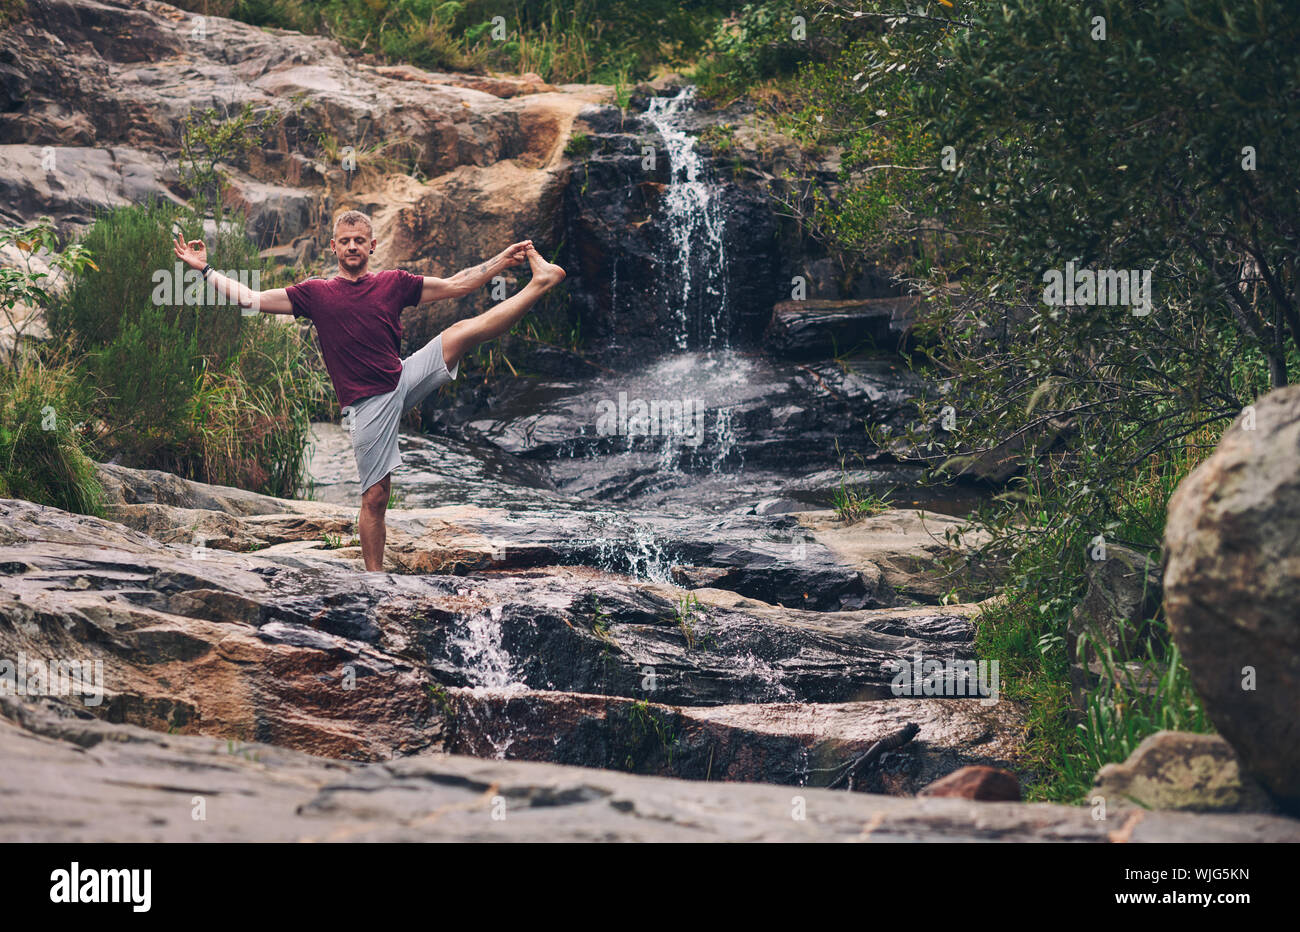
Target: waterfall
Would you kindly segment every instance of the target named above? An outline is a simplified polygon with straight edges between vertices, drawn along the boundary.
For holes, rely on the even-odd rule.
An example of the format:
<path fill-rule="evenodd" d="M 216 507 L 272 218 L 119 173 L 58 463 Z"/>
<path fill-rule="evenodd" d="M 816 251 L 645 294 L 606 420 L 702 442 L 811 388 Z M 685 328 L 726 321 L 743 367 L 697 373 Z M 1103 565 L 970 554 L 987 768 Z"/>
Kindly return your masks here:
<path fill-rule="evenodd" d="M 673 309 L 678 325 L 673 335 L 678 351 L 691 346 L 709 348 L 727 344 L 730 331 L 730 309 L 727 293 L 727 264 L 725 250 L 725 214 L 719 187 L 706 180 L 707 165 L 695 148 L 696 139 L 682 128 L 682 115 L 691 108 L 696 88 L 688 85 L 673 98 L 653 97 L 644 116 L 663 138 L 670 164 L 670 180 L 663 197 L 670 254 L 662 257 L 664 269 L 673 270 Z"/>
<path fill-rule="evenodd" d="M 468 618 L 448 642 L 453 657 L 465 671 L 473 686 L 501 690 L 522 688 L 515 674 L 513 660 L 503 645 L 501 622 L 502 609 L 499 605 Z"/>

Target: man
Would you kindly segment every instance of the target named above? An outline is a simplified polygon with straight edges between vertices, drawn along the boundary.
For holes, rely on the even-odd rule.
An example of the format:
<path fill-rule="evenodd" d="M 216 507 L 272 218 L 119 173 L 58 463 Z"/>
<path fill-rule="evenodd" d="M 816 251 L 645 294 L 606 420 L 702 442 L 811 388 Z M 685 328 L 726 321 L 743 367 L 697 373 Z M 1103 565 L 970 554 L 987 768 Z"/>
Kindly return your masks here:
<path fill-rule="evenodd" d="M 267 312 L 306 317 L 316 325 L 322 353 L 345 418 L 351 415 L 354 454 L 363 493 L 358 526 L 366 571 L 382 571 L 386 511 L 391 489 L 391 471 L 402 462 L 398 447 L 398 427 L 402 413 L 457 376 L 459 360 L 473 348 L 508 331 L 544 293 L 564 279 L 564 270 L 544 260 L 529 240 L 513 244 L 494 258 L 446 279 L 416 275 L 402 270 L 368 271 L 369 258 L 377 244 L 369 217 L 352 209 L 337 217 L 330 245 L 339 262 L 338 274 L 328 279 L 313 278 L 285 288 L 257 292 L 210 269 L 202 240 L 184 241 L 179 234 L 173 244 L 176 255 L 239 304 Z M 531 266 L 532 278 L 521 291 L 478 316 L 456 322 L 407 358 L 400 359 L 401 309 L 425 302 L 468 295 L 505 269 L 526 262 Z"/>

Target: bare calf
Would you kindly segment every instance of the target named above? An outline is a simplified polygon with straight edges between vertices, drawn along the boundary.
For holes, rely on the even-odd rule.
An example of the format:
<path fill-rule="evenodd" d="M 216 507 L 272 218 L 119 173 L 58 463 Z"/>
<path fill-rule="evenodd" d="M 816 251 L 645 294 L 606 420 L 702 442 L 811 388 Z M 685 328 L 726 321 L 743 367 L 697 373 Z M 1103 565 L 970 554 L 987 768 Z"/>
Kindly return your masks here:
<path fill-rule="evenodd" d="M 359 532 L 366 571 L 382 571 L 384 545 L 386 536 L 385 516 L 390 494 L 392 473 L 388 473 L 381 481 L 374 484 L 363 492 L 359 518 Z"/>

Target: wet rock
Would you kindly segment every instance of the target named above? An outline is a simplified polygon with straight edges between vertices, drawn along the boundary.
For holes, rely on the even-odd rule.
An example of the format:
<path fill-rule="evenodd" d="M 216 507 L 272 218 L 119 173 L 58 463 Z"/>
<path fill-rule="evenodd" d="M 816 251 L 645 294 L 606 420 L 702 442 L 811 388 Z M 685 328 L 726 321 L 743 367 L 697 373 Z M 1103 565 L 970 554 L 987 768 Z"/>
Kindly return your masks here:
<path fill-rule="evenodd" d="M 1300 385 L 1271 391 L 1231 425 L 1213 454 L 1184 479 L 1170 499 L 1165 536 L 1165 610 L 1173 636 L 1214 726 L 1237 752 L 1247 773 L 1259 780 L 1287 811 L 1300 814 L 1300 719 L 1296 714 L 1296 697 L 1300 695 L 1300 534 Z"/>
<path fill-rule="evenodd" d="M 926 786 L 919 792 L 918 796 L 958 798 L 981 801 L 1017 801 L 1021 799 L 1019 779 L 1014 773 L 995 767 L 980 765 L 970 765 L 962 768 Z"/>
<path fill-rule="evenodd" d="M 1135 803 L 1146 808 L 1211 812 L 1276 812 L 1277 806 L 1257 782 L 1241 773 L 1238 756 L 1229 743 L 1220 736 L 1168 731 L 1161 731 L 1146 738 L 1123 764 L 1107 764 L 1096 774 L 1092 795 Z"/>
<path fill-rule="evenodd" d="M 1 792 L 6 802 L 0 821 L 13 841 L 597 841 L 1127 841 L 1300 841 L 1300 822 L 1273 816 L 1150 812 L 1120 808 L 1102 822 L 1084 807 L 904 798 L 818 789 L 680 780 L 539 763 L 503 761 L 437 754 L 369 764 L 334 761 L 270 746 L 149 732 L 135 727 L 36 712 L 19 718 L 8 698 L 0 701 Z M 193 794 L 221 800 L 221 818 L 194 821 L 191 811 Z M 59 786 L 59 807 L 50 806 L 50 786 Z M 493 818 L 493 808 L 505 804 L 508 819 Z"/>
<path fill-rule="evenodd" d="M 919 297 L 901 297 L 864 300 L 843 300 L 811 299 L 780 302 L 774 306 L 771 319 L 763 336 L 763 347 L 776 355 L 789 358 L 814 359 L 847 355 L 868 350 L 897 350 L 914 321 Z"/>
<path fill-rule="evenodd" d="M 943 560 L 960 558 L 966 546 L 976 546 L 985 539 L 979 532 L 968 531 L 955 538 L 966 526 L 966 521 L 950 516 L 912 509 L 894 509 L 847 524 L 833 511 L 804 511 L 793 517 L 845 564 L 878 569 L 884 587 L 900 598 L 935 603 L 951 590 L 958 589 L 966 602 L 989 597 L 1002 574 L 1002 568 L 996 565 L 974 564 L 948 571 L 943 568 Z"/>
<path fill-rule="evenodd" d="M 367 616 L 329 592 L 317 604 L 276 594 L 248 560 L 216 551 L 199 560 L 111 522 L 0 499 L 4 527 L 0 558 L 0 657 L 47 661 L 62 659 L 101 665 L 97 694 L 65 694 L 61 699 L 78 712 L 151 728 L 240 740 L 259 740 L 336 757 L 372 759 L 428 746 L 440 739 L 440 719 L 427 696 L 428 670 L 361 641 L 366 636 L 378 641 Z"/>
<path fill-rule="evenodd" d="M 717 516 L 612 510 L 539 492 L 530 496 L 518 492 L 500 508 L 463 505 L 390 511 L 387 516 L 386 569 L 412 573 L 521 569 L 560 565 L 584 565 L 619 574 L 668 583 L 675 565 L 683 582 L 728 590 L 763 602 L 804 609 L 839 612 L 888 607 L 903 602 L 935 602 L 959 583 L 932 572 L 944 556 L 957 554 L 961 545 L 945 540 L 945 531 L 960 524 L 955 518 L 901 509 L 844 526 L 831 511 L 765 516 L 729 515 Z M 359 541 L 353 545 L 357 509 L 323 502 L 288 502 L 280 514 L 268 513 L 280 500 L 115 466 L 100 471 L 119 484 L 113 489 L 112 504 L 110 516 L 168 543 L 205 546 L 276 554 L 280 546 L 310 544 L 324 559 L 359 560 Z M 970 590 L 978 598 L 991 571 L 981 571 Z M 490 484 L 477 497 L 496 495 L 505 484 Z M 331 537 L 340 539 L 335 549 L 321 550 Z M 147 491 L 157 478 L 157 491 Z"/>
<path fill-rule="evenodd" d="M 414 508 L 467 503 L 484 507 L 583 507 L 583 503 L 555 491 L 555 484 L 539 465 L 519 458 L 490 445 L 476 444 L 445 436 L 433 438 L 400 431 L 399 448 L 404 463 L 394 477 L 393 493 L 398 508 Z M 313 421 L 308 445 L 307 470 L 311 480 L 310 494 L 315 501 L 356 508 L 362 498 L 351 437 L 338 423 Z"/>
<path fill-rule="evenodd" d="M 643 698 L 650 673 L 656 701 L 696 705 L 804 700 L 826 702 L 891 697 L 892 664 L 920 652 L 941 659 L 971 658 L 970 627 L 965 613 L 938 608 L 919 615 L 795 611 L 768 604 L 728 605 L 706 597 L 693 604 L 671 586 L 617 577 L 607 571 L 539 565 L 531 571 L 499 569 L 467 576 L 423 575 L 452 567 L 494 561 L 493 541 L 438 522 L 446 543 L 420 575 L 364 574 L 335 549 L 271 546 L 247 555 L 160 541 L 119 524 L 14 500 L 0 500 L 0 562 L 6 578 L 0 621 L 0 649 L 50 657 L 77 657 L 80 644 L 110 672 L 104 712 L 151 727 L 182 725 L 210 734 L 278 735 L 281 744 L 362 755 L 381 745 L 402 746 L 429 740 L 429 705 L 422 687 L 433 681 L 452 686 L 507 685 Z M 238 519 L 267 537 L 303 544 L 319 525 L 304 515 L 255 515 Z M 396 691 L 406 697 L 379 710 L 367 705 Z M 350 693 L 341 685 L 349 675 L 367 687 Z"/>
<path fill-rule="evenodd" d="M 851 468 L 876 459 L 877 451 L 861 428 L 862 422 L 903 425 L 923 384 L 896 359 L 858 358 L 836 363 L 793 364 L 728 350 L 661 357 L 617 373 L 581 378 L 504 378 L 470 398 L 438 405 L 428 423 L 439 432 L 479 445 L 490 444 L 547 470 L 561 492 L 593 500 L 652 508 L 679 501 L 709 512 L 752 505 L 754 488 L 770 489 L 778 498 L 788 491 L 824 506 L 845 479 L 845 458 Z M 879 486 L 889 481 L 888 471 L 879 468 L 872 476 Z"/>
<path fill-rule="evenodd" d="M 909 721 L 920 724 L 920 737 L 901 750 L 884 754 L 870 771 L 860 774 L 854 790 L 910 796 L 940 775 L 975 762 L 992 762 L 1006 767 L 1015 755 L 1023 723 L 1021 709 L 1013 703 L 982 704 L 977 700 L 928 699 L 875 701 L 840 704 L 787 703 L 728 705 L 700 708 L 672 706 L 653 701 L 528 690 L 452 689 L 444 700 L 449 713 L 448 751 L 501 759 L 544 761 L 691 779 L 780 783 L 804 786 L 824 786 L 877 741 Z"/>
<path fill-rule="evenodd" d="M 696 105 L 693 88 L 665 89 L 660 94 L 633 99 L 635 113 L 626 113 L 614 106 L 592 106 L 578 115 L 585 143 L 576 182 L 563 192 L 564 249 L 560 262 L 570 273 L 565 285 L 584 337 L 605 365 L 615 367 L 662 352 L 667 347 L 680 350 L 753 343 L 762 330 L 775 296 L 788 287 L 782 246 L 767 183 L 761 176 L 738 177 L 719 168 L 706 146 L 698 145 L 698 134 L 711 125 L 731 123 L 734 115 L 701 111 Z"/>
<path fill-rule="evenodd" d="M 807 506 L 803 503 L 791 499 L 781 498 L 765 499 L 756 503 L 750 513 L 758 515 L 784 514 L 797 511 L 807 510 Z"/>

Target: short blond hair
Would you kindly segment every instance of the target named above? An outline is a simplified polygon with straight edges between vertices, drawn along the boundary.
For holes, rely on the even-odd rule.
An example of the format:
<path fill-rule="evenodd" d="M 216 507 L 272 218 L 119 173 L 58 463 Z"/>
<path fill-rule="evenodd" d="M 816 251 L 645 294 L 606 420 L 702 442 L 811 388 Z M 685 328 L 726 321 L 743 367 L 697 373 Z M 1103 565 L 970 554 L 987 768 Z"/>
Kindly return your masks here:
<path fill-rule="evenodd" d="M 348 210 L 338 215 L 334 223 L 332 234 L 332 238 L 337 238 L 337 231 L 340 225 L 351 225 L 364 224 L 369 231 L 370 238 L 374 239 L 373 229 L 373 225 L 369 217 L 363 212 L 356 210 Z"/>

